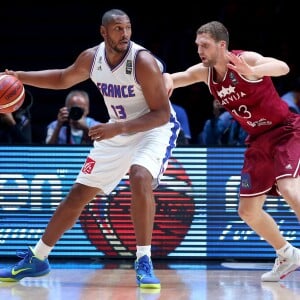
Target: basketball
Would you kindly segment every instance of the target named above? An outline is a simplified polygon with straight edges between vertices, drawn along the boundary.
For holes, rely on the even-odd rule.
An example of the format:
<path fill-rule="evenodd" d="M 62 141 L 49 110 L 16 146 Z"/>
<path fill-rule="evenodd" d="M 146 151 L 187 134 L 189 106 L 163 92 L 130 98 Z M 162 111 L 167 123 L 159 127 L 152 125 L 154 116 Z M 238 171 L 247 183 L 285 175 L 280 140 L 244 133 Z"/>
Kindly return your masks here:
<path fill-rule="evenodd" d="M 15 111 L 19 109 L 23 103 L 25 98 L 25 90 L 23 84 L 17 77 L 10 75 L 0 75 L 0 113 L 10 113 Z"/>

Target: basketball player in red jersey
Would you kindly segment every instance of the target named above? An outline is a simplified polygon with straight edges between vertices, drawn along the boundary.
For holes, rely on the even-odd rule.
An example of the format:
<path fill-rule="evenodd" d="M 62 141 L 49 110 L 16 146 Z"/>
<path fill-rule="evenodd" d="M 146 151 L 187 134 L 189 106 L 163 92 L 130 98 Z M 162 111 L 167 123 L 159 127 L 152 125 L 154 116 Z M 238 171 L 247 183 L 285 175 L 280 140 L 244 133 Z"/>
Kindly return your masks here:
<path fill-rule="evenodd" d="M 207 84 L 211 93 L 220 103 L 240 124 L 248 132 L 247 145 L 241 177 L 240 188 L 239 215 L 259 236 L 263 238 L 275 249 L 277 256 L 273 269 L 263 274 L 261 278 L 262 281 L 278 281 L 300 266 L 300 250 L 292 246 L 281 234 L 274 219 L 262 208 L 267 195 L 281 195 L 294 211 L 300 221 L 300 116 L 290 112 L 285 102 L 281 100 L 272 82 L 271 77 L 286 75 L 289 71 L 289 67 L 285 62 L 269 57 L 264 57 L 258 53 L 247 51 L 228 51 L 229 35 L 227 30 L 222 23 L 214 21 L 201 26 L 197 31 L 195 42 L 202 62 L 190 67 L 186 71 L 169 74 L 165 74 L 165 82 L 170 95 L 174 88 L 182 87 L 199 82 L 203 82 Z"/>

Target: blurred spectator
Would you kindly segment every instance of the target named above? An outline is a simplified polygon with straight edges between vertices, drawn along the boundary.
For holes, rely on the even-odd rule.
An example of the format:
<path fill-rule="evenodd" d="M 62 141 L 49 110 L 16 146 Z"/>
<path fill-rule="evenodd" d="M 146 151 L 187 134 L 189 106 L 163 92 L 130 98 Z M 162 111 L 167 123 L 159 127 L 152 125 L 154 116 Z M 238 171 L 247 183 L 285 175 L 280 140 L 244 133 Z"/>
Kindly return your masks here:
<path fill-rule="evenodd" d="M 282 95 L 281 98 L 288 104 L 289 108 L 291 111 L 299 114 L 300 112 L 300 77 L 297 77 L 294 81 L 291 90 Z"/>
<path fill-rule="evenodd" d="M 100 122 L 88 116 L 89 112 L 89 104 L 90 102 L 88 93 L 82 90 L 72 90 L 67 96 L 65 102 L 65 106 L 60 109 L 57 116 L 57 120 L 51 122 L 47 127 L 46 144 L 91 144 L 92 142 L 88 135 L 88 131 L 90 127 L 94 126 L 100 123 Z"/>
<path fill-rule="evenodd" d="M 12 113 L 6 113 L 4 114 L 0 113 L 0 144 L 30 144 L 32 141 L 32 137 L 31 118 L 30 109 L 32 105 L 33 101 L 31 93 L 25 90 L 25 98 L 24 102 L 20 108 L 16 111 Z"/>
<path fill-rule="evenodd" d="M 245 146 L 245 140 L 248 135 L 245 131 L 236 120 L 235 121 L 228 111 L 224 111 L 220 117 L 226 126 L 225 130 L 221 134 L 221 143 L 222 145 L 233 146 Z"/>
<path fill-rule="evenodd" d="M 188 116 L 186 110 L 181 106 L 177 104 L 173 103 L 172 104 L 177 116 L 177 118 L 181 126 L 181 128 L 177 141 L 177 145 L 186 145 L 190 143 L 191 138 L 191 134 Z"/>
<path fill-rule="evenodd" d="M 234 120 L 229 112 L 224 110 L 217 99 L 213 99 L 213 117 L 207 120 L 204 125 L 202 131 L 198 137 L 198 142 L 200 145 L 215 146 L 244 146 L 247 134 L 241 126 Z"/>
<path fill-rule="evenodd" d="M 212 118 L 206 120 L 204 124 L 202 132 L 198 135 L 198 143 L 202 145 L 209 145 L 211 146 L 222 145 L 222 139 L 221 141 L 222 134 L 229 125 L 229 119 L 224 114 L 221 118 L 222 113 L 225 111 L 220 104 L 218 100 L 214 99 L 213 102 L 213 114 Z"/>

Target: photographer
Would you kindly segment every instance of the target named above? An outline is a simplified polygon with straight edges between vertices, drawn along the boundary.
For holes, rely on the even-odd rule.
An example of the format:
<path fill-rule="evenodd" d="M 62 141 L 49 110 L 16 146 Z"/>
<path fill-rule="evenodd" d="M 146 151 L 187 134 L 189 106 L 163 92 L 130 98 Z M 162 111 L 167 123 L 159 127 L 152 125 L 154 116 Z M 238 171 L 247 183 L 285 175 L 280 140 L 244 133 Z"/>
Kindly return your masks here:
<path fill-rule="evenodd" d="M 100 123 L 92 118 L 87 116 L 89 112 L 89 96 L 87 92 L 80 90 L 72 90 L 67 96 L 65 102 L 65 106 L 60 109 L 57 116 L 57 120 L 50 123 L 47 128 L 46 144 L 91 144 L 92 142 L 88 135 L 88 131 L 90 127 Z"/>

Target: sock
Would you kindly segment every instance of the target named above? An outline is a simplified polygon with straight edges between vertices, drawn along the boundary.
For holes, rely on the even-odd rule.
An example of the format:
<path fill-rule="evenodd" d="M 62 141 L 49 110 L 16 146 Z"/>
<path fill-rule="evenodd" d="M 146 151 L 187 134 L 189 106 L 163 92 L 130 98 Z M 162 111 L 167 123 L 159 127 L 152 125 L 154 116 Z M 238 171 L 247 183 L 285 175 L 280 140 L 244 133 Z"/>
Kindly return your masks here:
<path fill-rule="evenodd" d="M 146 245 L 148 246 L 137 246 L 136 256 L 137 258 L 138 259 L 143 256 L 146 255 L 150 257 L 151 257 L 151 245 Z"/>
<path fill-rule="evenodd" d="M 34 253 L 36 257 L 42 260 L 46 259 L 50 253 L 53 248 L 47 245 L 40 239 L 36 245 L 33 249 L 33 253 Z"/>
<path fill-rule="evenodd" d="M 276 250 L 276 253 L 280 256 L 286 258 L 288 258 L 292 256 L 293 254 L 293 247 L 290 243 L 286 242 L 286 244 L 281 248 Z"/>

